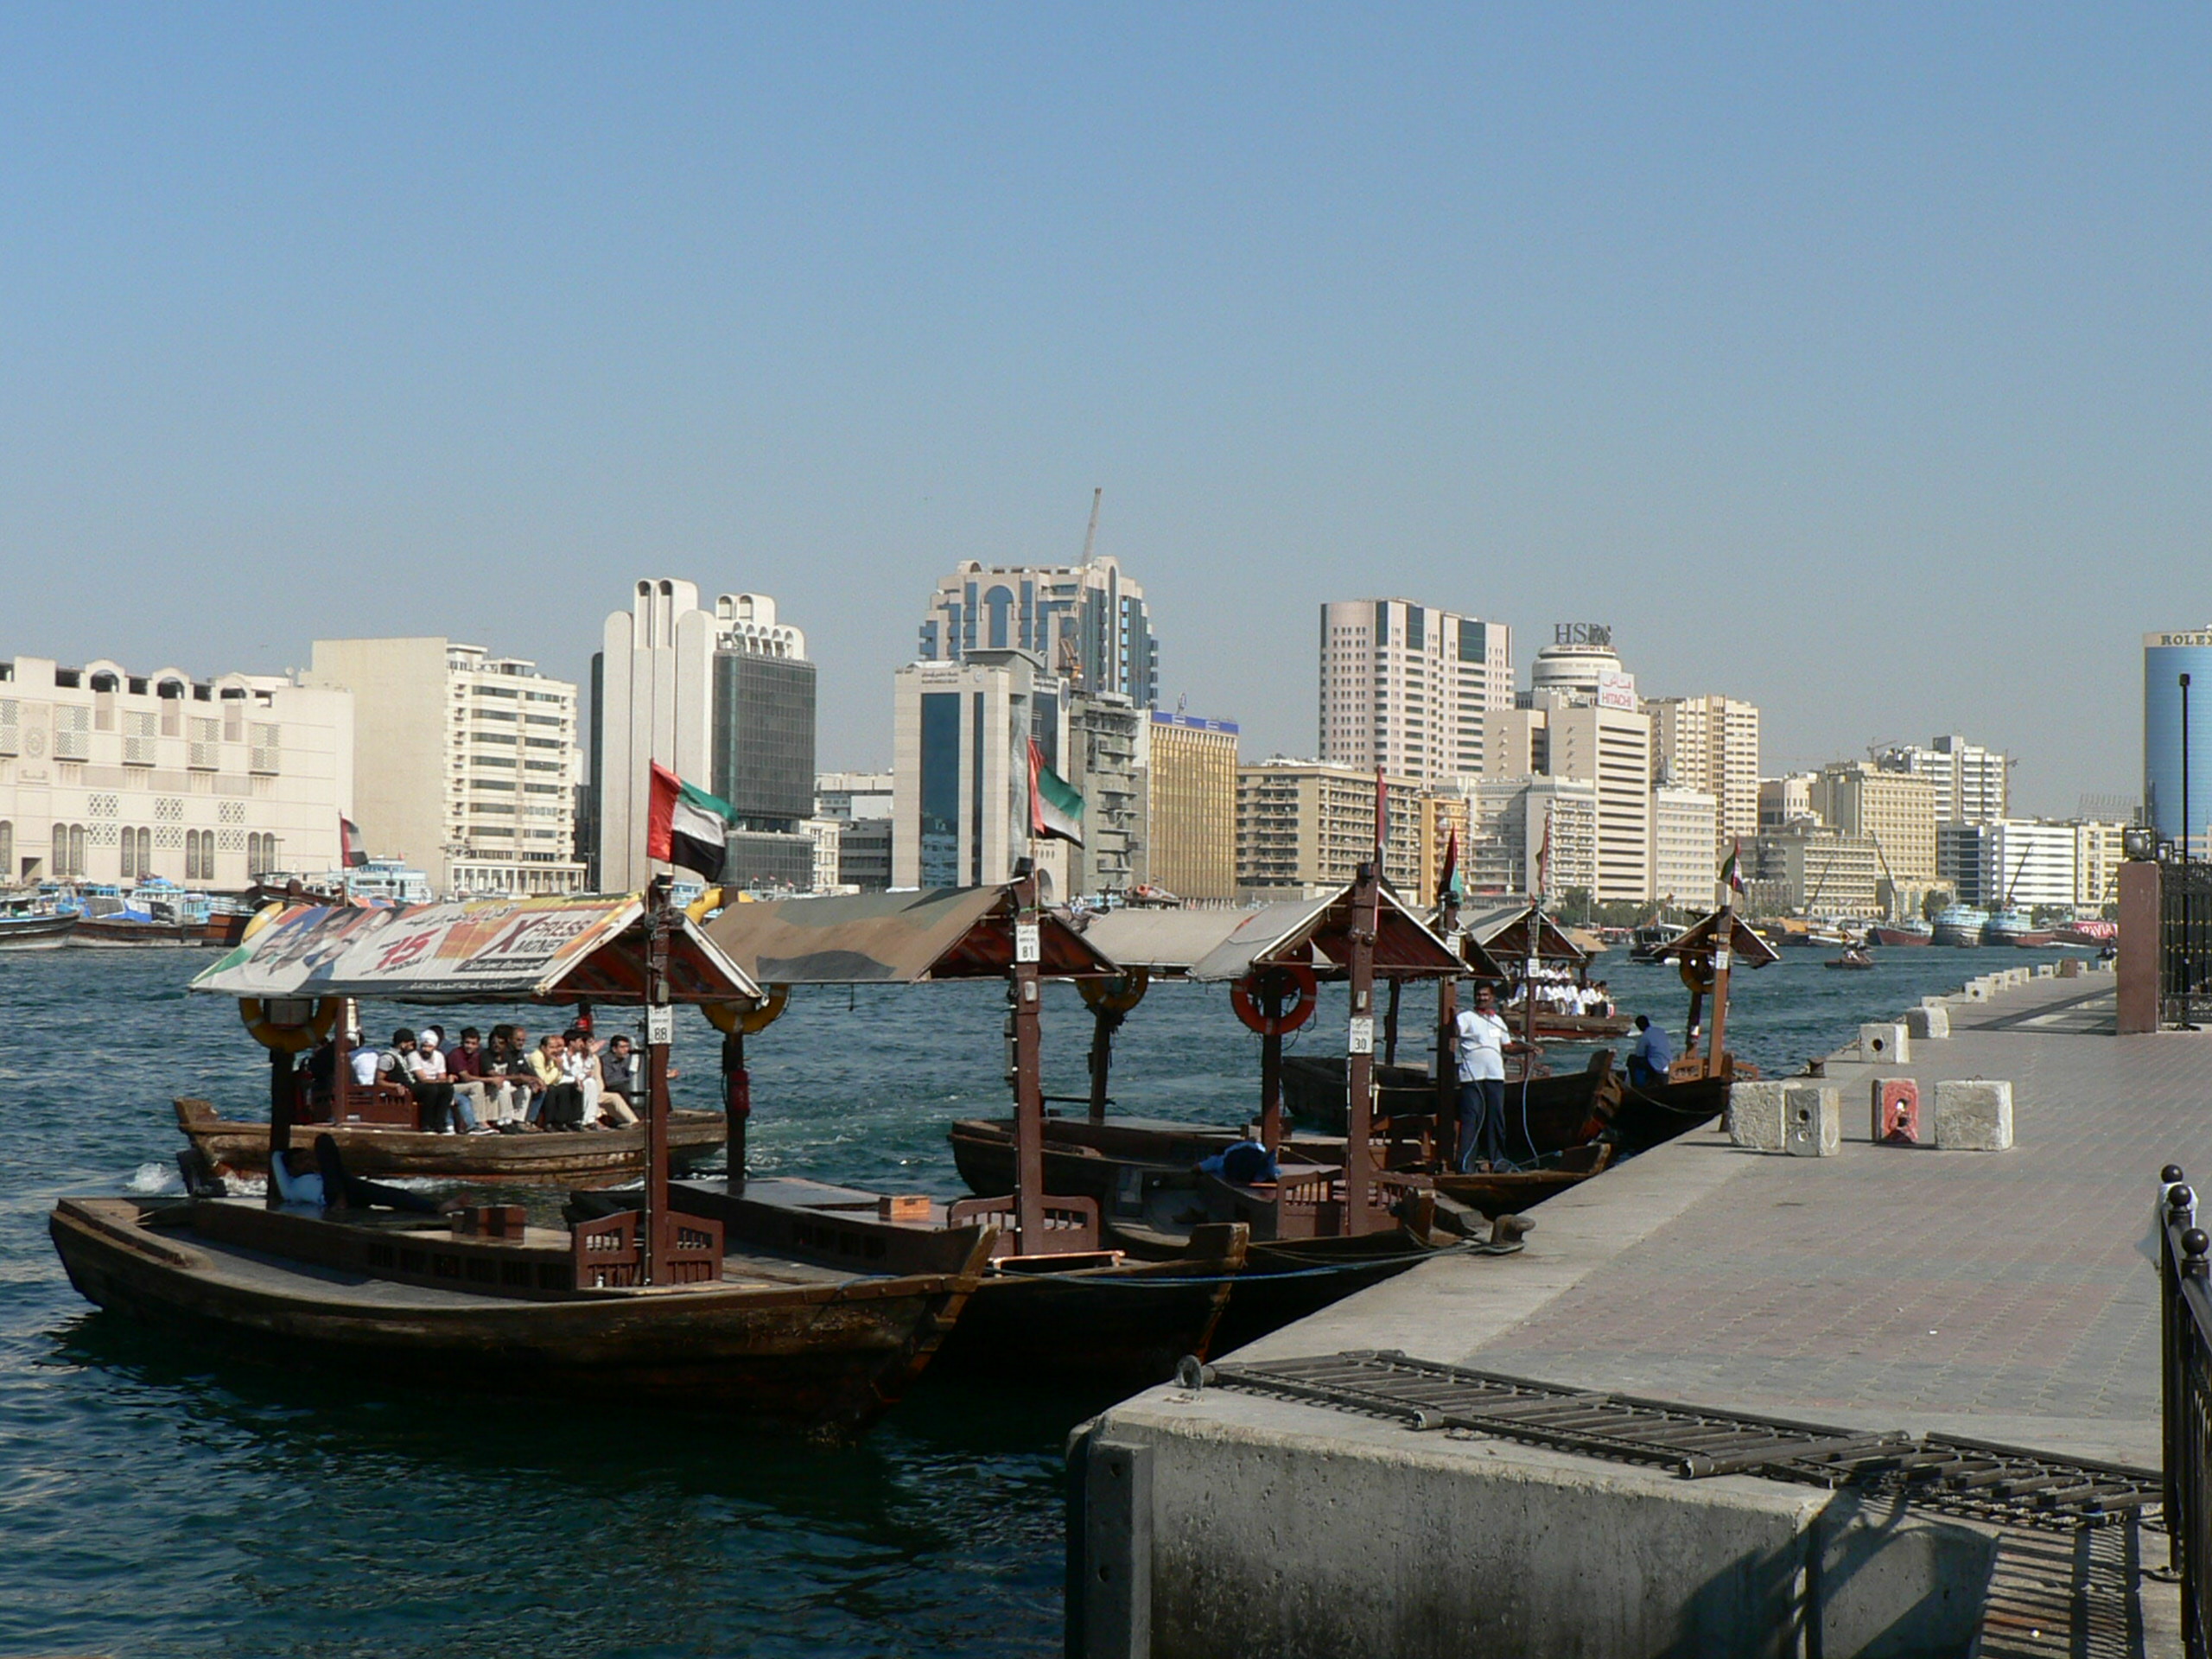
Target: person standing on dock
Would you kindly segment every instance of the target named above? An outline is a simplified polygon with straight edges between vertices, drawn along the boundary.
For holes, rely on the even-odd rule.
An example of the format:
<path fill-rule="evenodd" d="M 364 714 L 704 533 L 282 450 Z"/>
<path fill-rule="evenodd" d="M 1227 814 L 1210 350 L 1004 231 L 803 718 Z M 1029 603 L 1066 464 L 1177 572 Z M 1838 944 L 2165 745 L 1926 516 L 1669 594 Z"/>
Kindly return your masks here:
<path fill-rule="evenodd" d="M 1511 1036 L 1508 1026 L 1497 1014 L 1492 988 L 1486 985 L 1477 988 L 1474 1007 L 1461 1011 L 1455 1022 L 1459 1095 L 1459 1173 L 1471 1173 L 1478 1157 L 1492 1169 L 1503 1168 L 1504 1054 Z"/>

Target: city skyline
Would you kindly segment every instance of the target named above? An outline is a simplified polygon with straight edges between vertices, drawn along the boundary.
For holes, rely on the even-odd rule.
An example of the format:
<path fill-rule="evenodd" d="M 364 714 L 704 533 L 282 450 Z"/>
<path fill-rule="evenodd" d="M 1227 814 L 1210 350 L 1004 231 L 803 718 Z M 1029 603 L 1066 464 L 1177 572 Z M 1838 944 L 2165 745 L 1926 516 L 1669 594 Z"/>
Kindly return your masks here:
<path fill-rule="evenodd" d="M 2062 815 L 2084 793 L 2139 793 L 2139 635 L 2203 621 L 2170 591 L 2202 541 L 2209 230 L 2190 149 L 2212 19 L 2177 11 L 2038 11 L 1993 29 L 1967 14 L 1618 15 L 1577 26 L 1493 11 L 1099 14 L 828 17 L 679 9 L 516 30 L 498 13 L 395 12 L 304 23 L 57 12 L 0 20 L 13 78 L 0 296 L 11 315 L 10 442 L 0 452 L 15 652 L 236 672 L 301 668 L 317 633 L 447 633 L 583 679 L 599 619 L 634 570 L 682 569 L 711 589 L 772 593 L 809 621 L 828 766 L 887 761 L 890 689 L 932 582 L 960 562 L 1073 563 L 1096 486 L 1107 490 L 1096 544 L 1145 584 L 1160 637 L 1160 702 L 1238 720 L 1251 753 L 1310 753 L 1313 610 L 1350 592 L 1413 594 L 1541 636 L 1555 619 L 1607 619 L 1647 696 L 1723 688 L 1764 709 L 1770 772 L 1958 729 L 2014 755 L 2022 809 Z"/>

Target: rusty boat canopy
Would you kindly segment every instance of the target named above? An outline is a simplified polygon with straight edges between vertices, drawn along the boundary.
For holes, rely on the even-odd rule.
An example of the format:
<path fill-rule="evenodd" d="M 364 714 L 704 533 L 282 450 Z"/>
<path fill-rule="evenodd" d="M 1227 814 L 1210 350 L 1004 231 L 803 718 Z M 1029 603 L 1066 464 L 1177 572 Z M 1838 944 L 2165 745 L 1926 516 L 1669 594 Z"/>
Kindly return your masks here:
<path fill-rule="evenodd" d="M 1343 978 L 1349 973 L 1355 912 L 1352 886 L 1313 899 L 1274 902 L 1249 910 L 1179 910 L 1123 909 L 1093 918 L 1084 937 L 1123 968 L 1142 968 L 1155 976 L 1211 982 L 1239 980 L 1262 967 L 1294 963 L 1309 967 L 1321 978 Z M 1374 972 L 1382 978 L 1441 978 L 1457 976 L 1464 967 L 1447 944 L 1385 887 L 1379 896 Z"/>
<path fill-rule="evenodd" d="M 762 984 L 893 984 L 1005 976 L 1014 961 L 1017 899 L 1012 883 L 995 886 L 731 903 L 704 925 L 706 937 L 749 977 Z M 1043 912 L 1039 920 L 1041 973 L 1051 979 L 1114 976 L 1120 968 L 1090 939 L 1054 912 Z"/>
<path fill-rule="evenodd" d="M 271 907 L 255 918 L 245 939 L 190 982 L 193 991 L 266 1000 L 345 996 L 417 1002 L 511 1001 L 640 1003 L 645 999 L 645 904 L 638 894 L 478 900 L 381 908 L 302 904 Z M 680 911 L 669 914 L 667 992 L 671 1001 L 726 1003 L 760 1000 L 760 986 Z"/>

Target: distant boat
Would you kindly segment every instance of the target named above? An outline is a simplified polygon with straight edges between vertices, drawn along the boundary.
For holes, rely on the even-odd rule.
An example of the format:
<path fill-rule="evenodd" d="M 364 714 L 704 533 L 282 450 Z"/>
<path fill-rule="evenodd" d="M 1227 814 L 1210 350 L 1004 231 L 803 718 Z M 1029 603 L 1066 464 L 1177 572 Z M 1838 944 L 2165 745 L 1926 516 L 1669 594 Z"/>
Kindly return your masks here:
<path fill-rule="evenodd" d="M 84 915 L 68 941 L 74 946 L 196 946 L 207 943 L 205 934 L 212 907 L 208 895 L 188 890 L 156 877 L 140 884 L 126 894 L 112 889 L 90 891 Z"/>
<path fill-rule="evenodd" d="M 2050 945 L 2055 942 L 2055 935 L 2050 929 L 2035 927 L 2029 912 L 2009 908 L 1992 914 L 1984 926 L 1980 942 L 1986 945 L 2031 947 Z"/>
<path fill-rule="evenodd" d="M 2117 922 L 2101 918 L 2082 918 L 2062 925 L 2053 930 L 2054 942 L 2059 944 L 2100 950 L 2116 944 L 2119 930 Z"/>
<path fill-rule="evenodd" d="M 1931 942 L 1939 945 L 1969 947 L 1979 945 L 1982 941 L 1983 931 L 1990 918 L 1988 912 L 1967 906 L 1950 906 L 1942 910 L 1934 919 Z"/>
<path fill-rule="evenodd" d="M 50 950 L 64 944 L 79 920 L 73 912 L 28 912 L 0 916 L 0 951 L 21 951 Z"/>
<path fill-rule="evenodd" d="M 1843 950 L 1840 957 L 1827 960 L 1823 966 L 1832 969 L 1871 969 L 1876 966 L 1874 959 L 1862 946 L 1849 946 Z"/>
<path fill-rule="evenodd" d="M 1927 946 L 1933 941 L 1934 931 L 1929 924 L 1915 919 L 1877 924 L 1869 929 L 1868 939 L 1871 944 L 1884 946 Z"/>

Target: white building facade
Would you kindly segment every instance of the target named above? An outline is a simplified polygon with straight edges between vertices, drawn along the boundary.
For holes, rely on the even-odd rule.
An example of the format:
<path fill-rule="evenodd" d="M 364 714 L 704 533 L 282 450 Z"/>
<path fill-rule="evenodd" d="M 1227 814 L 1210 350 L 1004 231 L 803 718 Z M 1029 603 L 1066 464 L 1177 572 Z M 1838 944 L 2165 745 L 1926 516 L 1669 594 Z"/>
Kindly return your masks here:
<path fill-rule="evenodd" d="M 1716 849 L 1723 859 L 1734 842 L 1756 836 L 1760 822 L 1760 715 L 1756 704 L 1720 695 L 1650 699 L 1643 705 L 1653 721 L 1653 743 L 1657 775 L 1676 786 L 1708 792 L 1716 798 Z"/>
<path fill-rule="evenodd" d="M 975 652 L 1024 651 L 1036 659 L 1043 671 L 1086 693 L 1122 695 L 1148 711 L 1158 701 L 1158 648 L 1141 585 L 1128 577 L 1112 556 L 1098 556 L 1076 566 L 988 566 L 968 560 L 938 583 L 918 634 L 918 661 L 961 661 Z"/>
<path fill-rule="evenodd" d="M 1719 805 L 1718 799 L 1707 791 L 1661 784 L 1651 791 L 1651 898 L 1669 905 L 1702 910 L 1714 899 L 1717 885 L 1717 830 Z"/>
<path fill-rule="evenodd" d="M 957 662 L 916 662 L 895 675 L 892 886 L 895 888 L 974 887 L 1010 880 L 1016 859 L 1035 854 L 1039 867 L 1050 875 L 1055 897 L 1069 894 L 1069 843 L 1057 840 L 1030 841 L 1027 745 L 1033 735 L 1056 772 L 1067 751 L 1068 686 L 1027 652 L 978 651 Z"/>
<path fill-rule="evenodd" d="M 1928 746 L 1892 745 L 1878 752 L 1875 764 L 1884 770 L 1904 772 L 1929 779 L 1936 786 L 1938 823 L 1987 823 L 2005 818 L 2008 809 L 2010 756 L 1970 742 L 1958 734 L 1936 736 Z"/>
<path fill-rule="evenodd" d="M 202 681 L 173 668 L 140 676 L 106 658 L 73 668 L 48 659 L 23 657 L 0 664 L 0 886 L 65 880 L 125 883 L 154 876 L 202 891 L 242 892 L 264 875 L 322 874 L 340 866 L 340 818 L 353 807 L 353 698 L 275 677 L 232 675 Z"/>
<path fill-rule="evenodd" d="M 527 659 L 496 656 L 482 646 L 428 637 L 315 640 L 308 682 L 352 692 L 356 708 L 355 763 L 364 851 L 421 869 L 436 893 L 460 895 L 566 893 L 582 889 L 586 868 L 576 854 L 576 795 L 581 779 L 576 686 L 543 675 Z"/>
<path fill-rule="evenodd" d="M 1400 599 L 1329 601 L 1321 609 L 1319 725 L 1321 760 L 1428 785 L 1441 785 L 1455 775 L 1485 772 L 1484 711 L 1512 706 L 1511 631 L 1505 626 Z"/>
<path fill-rule="evenodd" d="M 1596 785 L 1598 798 L 1596 897 L 1599 902 L 1646 902 L 1651 896 L 1651 754 L 1649 719 L 1636 708 L 1631 689 L 1625 707 L 1580 702 L 1550 709 L 1548 721 L 1548 771 L 1552 777 L 1585 779 Z"/>

